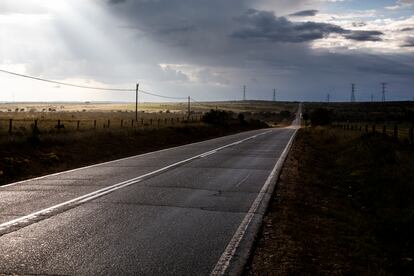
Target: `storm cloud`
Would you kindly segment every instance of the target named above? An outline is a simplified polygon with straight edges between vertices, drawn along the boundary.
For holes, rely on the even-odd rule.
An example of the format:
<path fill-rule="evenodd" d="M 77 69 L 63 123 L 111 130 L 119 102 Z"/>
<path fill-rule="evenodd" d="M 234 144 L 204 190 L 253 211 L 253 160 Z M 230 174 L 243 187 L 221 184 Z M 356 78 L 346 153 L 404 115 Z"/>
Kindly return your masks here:
<path fill-rule="evenodd" d="M 383 33 L 378 31 L 354 31 L 348 30 L 336 25 L 324 23 L 310 22 L 293 22 L 284 17 L 276 17 L 273 12 L 250 9 L 243 15 L 236 19 L 242 26 L 239 30 L 233 33 L 231 36 L 242 39 L 263 39 L 278 42 L 289 42 L 298 43 L 312 41 L 317 39 L 321 39 L 331 34 L 340 34 L 348 39 L 360 41 L 380 41 Z"/>
<path fill-rule="evenodd" d="M 316 10 L 304 10 L 302 11 L 296 12 L 289 15 L 291 17 L 303 17 L 314 16 L 320 11 Z"/>
<path fill-rule="evenodd" d="M 248 86 L 248 98 L 271 99 L 272 89 L 277 87 L 279 99 L 292 100 L 312 100 L 325 98 L 327 89 L 334 87 L 337 94 L 331 93 L 333 99 L 342 97 L 348 99 L 349 82 L 357 83 L 360 89 L 384 81 L 400 85 L 402 95 L 407 95 L 414 84 L 409 75 L 414 75 L 414 57 L 408 53 L 413 44 L 407 29 L 405 37 L 399 30 L 413 26 L 409 21 L 395 27 L 401 34 L 401 40 L 390 46 L 389 31 L 372 21 L 349 14 L 343 14 L 343 18 L 349 18 L 342 22 L 333 15 L 327 17 L 326 1 L 314 0 L 93 0 L 65 0 L 48 3 L 56 5 L 52 10 L 40 0 L 23 5 L 15 0 L 3 0 L 5 8 L 0 10 L 5 16 L 18 15 L 4 23 L 0 33 L 1 40 L 7 42 L 0 53 L 0 63 L 23 64 L 27 73 L 58 79 L 77 79 L 94 81 L 116 86 L 132 86 L 139 81 L 144 89 L 179 97 L 190 95 L 200 100 L 239 99 L 243 84 Z M 34 23 L 26 23 L 22 15 L 33 12 L 40 13 L 29 17 Z M 40 11 L 34 3 L 42 3 Z M 385 51 L 378 51 L 376 47 L 385 47 Z M 40 24 L 38 28 L 32 29 L 33 24 Z"/>

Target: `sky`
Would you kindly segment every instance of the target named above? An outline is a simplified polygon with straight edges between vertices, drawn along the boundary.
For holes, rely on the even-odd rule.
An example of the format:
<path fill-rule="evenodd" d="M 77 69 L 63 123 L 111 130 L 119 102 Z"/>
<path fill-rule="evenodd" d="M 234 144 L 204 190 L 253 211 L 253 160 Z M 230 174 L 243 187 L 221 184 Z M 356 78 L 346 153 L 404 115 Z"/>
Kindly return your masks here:
<path fill-rule="evenodd" d="M 247 99 L 272 100 L 274 88 L 279 101 L 326 101 L 328 93 L 331 101 L 350 101 L 351 83 L 356 83 L 356 101 L 381 100 L 381 83 L 387 83 L 386 100 L 414 100 L 414 0 L 120 0 L 0 0 L 0 69 L 73 84 L 111 88 L 134 89 L 137 82 L 143 90 L 173 97 L 191 97 L 200 101 L 241 100 L 245 84 Z M 95 91 L 33 81 L 0 73 L 0 101 L 135 101 L 135 92 L 115 92 Z M 141 101 L 166 101 L 149 95 L 141 95 Z"/>

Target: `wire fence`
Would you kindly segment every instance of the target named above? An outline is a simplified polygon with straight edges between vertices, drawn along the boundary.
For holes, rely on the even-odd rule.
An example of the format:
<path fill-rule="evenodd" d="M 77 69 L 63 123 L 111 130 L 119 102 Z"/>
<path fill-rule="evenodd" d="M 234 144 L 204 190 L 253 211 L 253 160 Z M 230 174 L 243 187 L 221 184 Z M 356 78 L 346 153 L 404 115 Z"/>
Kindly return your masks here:
<path fill-rule="evenodd" d="M 394 124 L 393 125 L 387 124 L 379 124 L 357 123 L 335 123 L 331 126 L 337 129 L 341 129 L 347 131 L 353 131 L 363 133 L 376 133 L 391 137 L 395 139 L 395 140 L 407 142 L 412 145 L 414 144 L 414 130 L 413 126 L 402 125 Z"/>
<path fill-rule="evenodd" d="M 193 115 L 191 116 L 181 116 L 165 118 L 143 118 L 138 120 L 132 119 L 80 119 L 76 120 L 66 119 L 0 119 L 0 134 L 7 135 L 27 134 L 33 132 L 33 131 L 54 133 L 58 132 L 79 131 L 86 131 L 104 129 L 152 129 L 175 126 L 201 123 L 202 116 L 198 115 Z"/>

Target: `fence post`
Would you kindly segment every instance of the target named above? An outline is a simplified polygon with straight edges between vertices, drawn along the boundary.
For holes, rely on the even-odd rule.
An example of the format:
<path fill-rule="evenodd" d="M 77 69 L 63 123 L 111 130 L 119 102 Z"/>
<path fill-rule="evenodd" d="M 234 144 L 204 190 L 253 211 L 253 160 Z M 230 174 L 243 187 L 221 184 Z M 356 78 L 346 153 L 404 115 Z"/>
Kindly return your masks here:
<path fill-rule="evenodd" d="M 123 120 L 121 118 L 121 129 L 123 126 Z"/>
<path fill-rule="evenodd" d="M 94 119 L 94 129 L 96 129 L 97 123 L 96 119 L 95 121 Z"/>
<path fill-rule="evenodd" d="M 144 120 L 145 119 L 141 118 L 141 123 L 142 127 L 144 124 Z"/>
<path fill-rule="evenodd" d="M 79 130 L 80 125 L 80 121 L 78 119 L 77 124 L 77 130 Z"/>
<path fill-rule="evenodd" d="M 134 125 L 134 120 L 131 120 L 131 126 L 133 129 Z"/>
<path fill-rule="evenodd" d="M 160 119 L 158 119 L 157 122 L 157 126 L 159 129 L 160 125 Z"/>
<path fill-rule="evenodd" d="M 414 134 L 413 127 L 410 127 L 409 132 L 409 134 L 410 144 L 412 144 L 413 146 L 414 142 Z"/>
<path fill-rule="evenodd" d="M 167 125 L 168 124 L 167 119 L 166 117 L 165 119 L 164 122 L 165 120 L 165 125 Z"/>
<path fill-rule="evenodd" d="M 12 134 L 13 120 L 14 119 L 9 119 L 9 131 L 8 129 L 9 134 Z"/>
<path fill-rule="evenodd" d="M 110 128 L 110 120 L 108 119 L 107 129 L 108 128 Z"/>
<path fill-rule="evenodd" d="M 151 127 L 153 123 L 153 119 L 151 117 L 150 122 Z"/>
<path fill-rule="evenodd" d="M 57 126 L 58 130 L 59 132 L 61 128 L 61 120 L 58 120 Z"/>
<path fill-rule="evenodd" d="M 398 126 L 396 125 L 394 125 L 394 139 L 398 140 Z"/>

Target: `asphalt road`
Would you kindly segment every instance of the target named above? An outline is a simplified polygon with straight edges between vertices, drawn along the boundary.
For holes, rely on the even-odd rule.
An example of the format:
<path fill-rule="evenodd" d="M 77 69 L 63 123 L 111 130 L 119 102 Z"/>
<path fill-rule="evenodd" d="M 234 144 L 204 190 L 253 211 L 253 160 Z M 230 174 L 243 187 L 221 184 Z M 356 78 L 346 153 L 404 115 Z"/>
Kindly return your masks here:
<path fill-rule="evenodd" d="M 0 187 L 0 274 L 37 275 L 209 275 L 215 266 L 264 185 L 295 130 L 290 128 L 252 131 L 111 162 Z"/>

